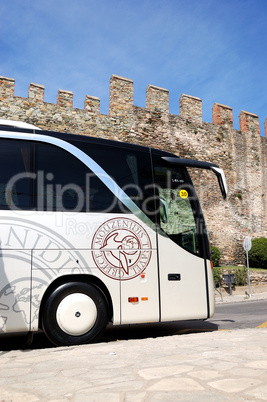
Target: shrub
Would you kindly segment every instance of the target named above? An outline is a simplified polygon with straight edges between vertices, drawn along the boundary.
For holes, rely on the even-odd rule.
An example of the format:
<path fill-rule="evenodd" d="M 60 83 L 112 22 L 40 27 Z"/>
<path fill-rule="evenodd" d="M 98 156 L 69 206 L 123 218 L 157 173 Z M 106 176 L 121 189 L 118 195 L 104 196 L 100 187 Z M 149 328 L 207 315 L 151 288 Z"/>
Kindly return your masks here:
<path fill-rule="evenodd" d="M 222 269 L 219 267 L 214 267 L 213 270 L 213 274 L 215 287 L 219 287 L 220 283 L 221 285 Z"/>
<path fill-rule="evenodd" d="M 235 276 L 235 285 L 238 286 L 242 286 L 246 285 L 247 281 L 247 268 L 245 267 L 239 267 L 235 268 L 234 272 L 233 272 Z"/>
<path fill-rule="evenodd" d="M 267 238 L 261 237 L 262 238 L 257 238 L 252 240 L 252 247 L 250 251 L 249 252 L 249 260 L 250 266 L 254 267 L 255 268 L 262 268 L 267 269 Z"/>
<path fill-rule="evenodd" d="M 218 248 L 212 245 L 211 246 L 211 260 L 213 264 L 214 267 L 218 267 L 219 266 L 219 262 L 220 260 L 221 254 Z"/>

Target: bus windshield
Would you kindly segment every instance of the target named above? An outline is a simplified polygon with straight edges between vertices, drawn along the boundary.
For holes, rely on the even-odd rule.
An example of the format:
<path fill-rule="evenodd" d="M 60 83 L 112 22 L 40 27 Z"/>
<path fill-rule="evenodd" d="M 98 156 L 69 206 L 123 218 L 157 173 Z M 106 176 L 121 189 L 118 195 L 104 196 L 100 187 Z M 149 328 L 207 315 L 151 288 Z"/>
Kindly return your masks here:
<path fill-rule="evenodd" d="M 164 166 L 164 163 L 161 159 L 160 163 L 155 164 L 154 172 L 155 176 L 156 188 L 158 198 L 159 224 L 162 231 L 172 240 L 177 244 L 190 252 L 198 255 L 202 255 L 201 247 L 201 243 L 199 239 L 199 233 L 201 233 L 199 226 L 200 219 L 200 210 L 195 192 L 185 169 L 173 166 Z"/>

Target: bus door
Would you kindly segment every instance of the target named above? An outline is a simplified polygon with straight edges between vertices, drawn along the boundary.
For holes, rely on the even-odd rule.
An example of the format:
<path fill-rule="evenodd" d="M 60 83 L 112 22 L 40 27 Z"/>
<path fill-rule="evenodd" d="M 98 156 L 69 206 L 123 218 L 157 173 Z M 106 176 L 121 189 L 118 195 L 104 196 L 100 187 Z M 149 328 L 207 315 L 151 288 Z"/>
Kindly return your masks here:
<path fill-rule="evenodd" d="M 145 226 L 143 222 L 124 219 L 125 223 L 128 227 L 127 230 L 121 231 L 122 238 L 117 238 L 122 242 L 122 246 L 119 251 L 121 288 L 121 324 L 141 323 L 150 322 L 155 322 L 159 321 L 159 302 L 158 279 L 157 259 L 156 238 L 155 231 Z"/>
<path fill-rule="evenodd" d="M 161 321 L 208 318 L 209 301 L 207 294 L 207 282 L 204 248 L 202 235 L 204 228 L 204 222 L 194 190 L 187 172 L 184 168 L 169 165 L 161 158 L 154 157 L 154 170 L 156 187 L 159 228 L 158 232 L 159 276 Z"/>

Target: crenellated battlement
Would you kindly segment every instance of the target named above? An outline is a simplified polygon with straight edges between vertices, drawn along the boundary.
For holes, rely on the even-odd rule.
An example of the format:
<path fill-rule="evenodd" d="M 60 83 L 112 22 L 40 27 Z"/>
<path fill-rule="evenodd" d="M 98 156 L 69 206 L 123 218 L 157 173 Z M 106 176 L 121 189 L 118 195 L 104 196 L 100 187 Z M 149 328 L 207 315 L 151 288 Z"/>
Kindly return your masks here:
<path fill-rule="evenodd" d="M 257 115 L 245 111 L 241 111 L 239 117 L 240 127 L 240 131 L 248 133 L 249 132 L 255 132 L 260 135 L 259 119 Z"/>
<path fill-rule="evenodd" d="M 15 84 L 15 80 L 13 78 L 9 78 L 0 76 L 0 97 L 6 98 L 13 97 L 14 95 Z"/>
<path fill-rule="evenodd" d="M 118 75 L 112 75 L 110 81 L 110 92 L 109 109 L 109 113 L 111 116 L 116 115 L 124 115 L 128 113 L 133 107 L 133 81 L 129 79 L 117 76 Z"/>
<path fill-rule="evenodd" d="M 212 120 L 213 124 L 220 125 L 228 125 L 231 127 L 233 127 L 233 113 L 232 108 L 229 107 L 218 103 L 214 103 L 212 111 Z"/>
<path fill-rule="evenodd" d="M 83 109 L 73 108 L 73 92 L 59 89 L 56 103 L 44 102 L 45 86 L 30 82 L 27 99 L 14 95 L 15 83 L 14 78 L 0 77 L 0 118 L 14 120 L 18 120 L 33 124 L 43 129 L 94 136 L 149 146 L 169 151 L 179 156 L 213 162 L 221 166 L 225 171 L 229 188 L 229 196 L 226 202 L 222 202 L 217 186 L 216 178 L 211 175 L 193 172 L 193 179 L 204 210 L 212 242 L 222 250 L 224 264 L 244 262 L 242 243 L 245 236 L 259 237 L 267 235 L 267 118 L 265 122 L 265 137 L 260 136 L 259 119 L 257 115 L 241 110 L 239 117 L 240 130 L 233 129 L 233 111 L 231 107 L 215 102 L 212 109 L 212 123 L 203 122 L 201 99 L 190 95 L 182 94 L 179 101 L 180 115 L 169 114 L 169 90 L 148 84 L 146 91 L 146 108 L 133 105 L 134 84 L 131 79 L 113 75 L 110 80 L 109 115 L 100 114 L 100 99 L 86 94 Z"/>
<path fill-rule="evenodd" d="M 202 123 L 202 101 L 200 98 L 183 94 L 182 94 L 180 98 L 180 116 L 188 120 L 194 121 L 198 123 Z"/>
<path fill-rule="evenodd" d="M 132 80 L 127 78 L 121 77 L 116 75 L 112 75 L 110 81 L 109 115 L 114 116 L 127 115 L 134 108 L 133 101 L 134 85 Z M 169 114 L 169 90 L 152 85 L 148 85 L 146 92 L 146 109 L 152 112 L 159 112 L 165 114 Z M 202 99 L 193 96 L 182 94 L 179 101 L 180 111 L 180 117 L 196 123 L 202 123 Z M 214 103 L 212 110 L 212 123 L 216 125 L 233 127 L 233 112 L 231 107 L 217 103 Z M 259 119 L 257 115 L 249 112 L 241 111 L 239 117 L 240 132 L 246 132 L 255 131 L 260 135 Z M 0 77 L 0 96 L 1 100 L 14 98 L 15 82 L 14 78 Z M 44 98 L 45 86 L 38 84 L 30 83 L 27 100 L 30 102 L 44 102 Z M 65 108 L 73 108 L 73 92 L 59 89 L 58 92 L 56 105 Z M 100 99 L 94 96 L 86 95 L 84 103 L 84 110 L 89 113 L 96 114 L 100 114 Z M 264 123 L 265 129 L 265 135 L 267 138 L 267 118 Z"/>
<path fill-rule="evenodd" d="M 28 99 L 32 101 L 43 102 L 44 100 L 44 93 L 45 87 L 42 85 L 31 83 L 29 87 L 28 95 Z M 1 81 L 1 76 L 0 79 Z M 13 94 L 14 96 L 14 93 Z"/>
<path fill-rule="evenodd" d="M 156 112 L 165 113 L 169 113 L 169 91 L 166 89 L 159 87 L 151 85 L 147 85 L 146 96 L 146 108 L 151 111 Z"/>

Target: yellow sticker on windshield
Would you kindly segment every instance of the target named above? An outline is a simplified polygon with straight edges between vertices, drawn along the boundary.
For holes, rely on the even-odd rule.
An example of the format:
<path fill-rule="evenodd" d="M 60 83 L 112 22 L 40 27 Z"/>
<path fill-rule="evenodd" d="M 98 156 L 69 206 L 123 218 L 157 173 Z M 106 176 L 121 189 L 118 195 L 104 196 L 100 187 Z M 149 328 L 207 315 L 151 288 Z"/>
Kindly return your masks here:
<path fill-rule="evenodd" d="M 179 194 L 181 198 L 186 199 L 188 196 L 188 192 L 186 190 L 182 189 L 183 190 L 180 190 Z"/>

